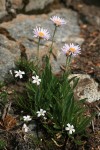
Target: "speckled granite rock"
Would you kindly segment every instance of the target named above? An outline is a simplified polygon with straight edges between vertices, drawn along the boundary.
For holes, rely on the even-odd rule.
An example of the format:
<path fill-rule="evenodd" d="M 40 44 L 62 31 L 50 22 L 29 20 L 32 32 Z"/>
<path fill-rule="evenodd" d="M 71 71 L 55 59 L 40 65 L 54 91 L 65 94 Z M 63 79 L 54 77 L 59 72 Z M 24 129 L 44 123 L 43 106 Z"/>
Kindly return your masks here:
<path fill-rule="evenodd" d="M 100 90 L 98 88 L 98 83 L 88 75 L 84 74 L 72 74 L 74 75 L 70 75 L 70 78 L 75 76 L 79 78 L 79 80 L 78 84 L 75 89 L 75 95 L 78 99 L 82 99 L 87 98 L 87 102 L 91 103 L 92 102 L 97 101 L 95 100 L 100 100 Z"/>
<path fill-rule="evenodd" d="M 10 4 L 11 2 L 11 7 L 14 9 L 18 9 L 19 10 L 23 9 L 24 5 L 23 1 L 24 2 L 23 0 L 9 0 Z"/>
<path fill-rule="evenodd" d="M 1 21 L 3 17 L 4 18 L 7 14 L 6 7 L 5 3 L 6 5 L 6 1 L 4 0 L 0 0 L 0 19 Z"/>
<path fill-rule="evenodd" d="M 31 16 L 23 15 L 18 15 L 13 21 L 1 24 L 0 26 L 2 26 L 7 29 L 12 37 L 16 39 L 19 39 L 24 37 L 24 39 L 33 39 L 33 33 L 32 31 L 34 27 L 38 26 L 42 26 L 49 29 L 49 30 L 52 36 L 54 28 L 54 27 L 52 23 L 49 18 L 54 15 L 58 15 L 66 19 L 66 21 L 68 21 L 67 25 L 66 25 L 62 27 L 58 28 L 55 38 L 56 39 L 56 43 L 63 42 L 78 42 L 82 43 L 84 39 L 80 38 L 80 29 L 78 25 L 77 14 L 77 13 L 71 10 L 67 9 L 62 9 L 60 10 L 56 10 L 51 13 L 47 14 L 49 15 L 42 14 L 44 15 L 29 15 Z"/>
<path fill-rule="evenodd" d="M 6 5 L 5 7 L 6 1 L 7 0 L 0 0 L 0 13 L 3 9 L 4 12 L 6 9 Z"/>
<path fill-rule="evenodd" d="M 19 59 L 20 55 L 20 51 L 19 47 L 16 42 L 8 40 L 5 36 L 0 34 L 0 81 L 3 80 L 4 80 L 6 74 L 7 74 L 9 70 L 15 67 L 15 61 Z"/>
<path fill-rule="evenodd" d="M 29 1 L 25 8 L 25 12 L 28 13 L 26 12 L 31 12 L 34 11 L 32 12 L 36 11 L 45 9 L 47 9 L 45 8 L 55 0 L 29 0 Z"/>

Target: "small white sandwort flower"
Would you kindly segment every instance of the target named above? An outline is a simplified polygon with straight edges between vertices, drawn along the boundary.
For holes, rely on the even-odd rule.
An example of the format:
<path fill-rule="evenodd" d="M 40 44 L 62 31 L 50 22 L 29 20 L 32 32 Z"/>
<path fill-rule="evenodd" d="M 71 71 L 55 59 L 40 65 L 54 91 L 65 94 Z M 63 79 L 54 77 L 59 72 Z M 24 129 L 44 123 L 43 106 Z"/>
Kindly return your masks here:
<path fill-rule="evenodd" d="M 43 116 L 45 116 L 46 111 L 42 109 L 39 109 L 41 110 L 36 112 L 38 117 Z"/>
<path fill-rule="evenodd" d="M 57 26 L 60 26 L 66 24 L 66 21 L 62 18 L 61 18 L 58 16 L 53 16 L 49 19 Z"/>
<path fill-rule="evenodd" d="M 69 131 L 69 134 L 72 134 L 72 132 L 75 132 L 74 126 L 69 124 L 68 122 L 67 127 L 65 127 L 65 130 Z"/>
<path fill-rule="evenodd" d="M 25 124 L 23 124 L 22 131 L 24 132 L 28 132 L 29 131 L 29 127 Z"/>
<path fill-rule="evenodd" d="M 44 115 L 43 119 L 46 120 L 47 119 Z"/>
<path fill-rule="evenodd" d="M 32 119 L 28 114 L 27 116 L 23 116 L 23 120 L 27 122 L 32 120 Z"/>
<path fill-rule="evenodd" d="M 75 56 L 81 53 L 80 52 L 81 49 L 79 45 L 75 45 L 72 43 L 73 44 L 68 44 L 70 45 L 66 44 L 64 45 L 62 49 L 63 53 L 67 56 L 71 55 L 74 56 Z"/>
<path fill-rule="evenodd" d="M 25 72 L 20 70 L 18 71 L 14 71 L 15 75 L 15 77 L 19 77 L 20 79 L 23 78 L 23 74 L 25 74 Z"/>
<path fill-rule="evenodd" d="M 39 79 L 39 76 L 35 75 L 37 76 L 32 76 L 33 81 L 31 82 L 33 83 L 37 83 L 35 84 L 39 85 L 41 81 L 41 79 Z"/>
<path fill-rule="evenodd" d="M 49 31 L 46 29 L 38 27 L 34 28 L 36 29 L 33 29 L 34 36 L 32 37 L 36 37 L 48 40 L 50 37 Z"/>

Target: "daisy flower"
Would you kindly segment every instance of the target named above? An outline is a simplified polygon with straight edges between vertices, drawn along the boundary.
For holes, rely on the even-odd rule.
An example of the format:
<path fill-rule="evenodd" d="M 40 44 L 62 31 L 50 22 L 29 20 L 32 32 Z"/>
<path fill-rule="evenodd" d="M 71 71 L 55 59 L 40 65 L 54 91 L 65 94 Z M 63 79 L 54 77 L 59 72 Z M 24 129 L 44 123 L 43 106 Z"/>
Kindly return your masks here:
<path fill-rule="evenodd" d="M 37 83 L 35 84 L 39 85 L 41 81 L 41 79 L 39 79 L 39 76 L 35 75 L 37 76 L 32 76 L 33 81 L 31 82 L 33 83 Z"/>
<path fill-rule="evenodd" d="M 23 74 L 25 74 L 25 72 L 20 70 L 18 71 L 14 71 L 15 75 L 15 77 L 19 77 L 20 79 L 23 78 Z"/>
<path fill-rule="evenodd" d="M 38 117 L 43 116 L 45 116 L 46 111 L 42 109 L 39 109 L 41 110 L 36 112 Z"/>
<path fill-rule="evenodd" d="M 48 40 L 50 37 L 49 31 L 46 29 L 38 27 L 37 27 L 33 30 L 34 36 L 32 37 L 38 37 L 39 38 Z"/>
<path fill-rule="evenodd" d="M 75 132 L 74 126 L 69 124 L 68 122 L 67 127 L 65 127 L 65 130 L 69 131 L 69 134 L 72 134 L 72 132 Z"/>
<path fill-rule="evenodd" d="M 24 121 L 26 121 L 27 122 L 32 120 L 30 116 L 28 114 L 27 116 L 23 116 Z"/>
<path fill-rule="evenodd" d="M 49 19 L 57 26 L 60 26 L 66 24 L 66 21 L 64 19 L 57 16 L 53 16 Z"/>
<path fill-rule="evenodd" d="M 67 55 L 65 56 L 73 55 L 71 56 L 75 56 L 81 53 L 80 52 L 81 49 L 79 45 L 75 45 L 72 43 L 73 44 L 68 44 L 70 45 L 66 44 L 64 45 L 62 49 L 62 50 L 64 53 L 65 54 Z"/>

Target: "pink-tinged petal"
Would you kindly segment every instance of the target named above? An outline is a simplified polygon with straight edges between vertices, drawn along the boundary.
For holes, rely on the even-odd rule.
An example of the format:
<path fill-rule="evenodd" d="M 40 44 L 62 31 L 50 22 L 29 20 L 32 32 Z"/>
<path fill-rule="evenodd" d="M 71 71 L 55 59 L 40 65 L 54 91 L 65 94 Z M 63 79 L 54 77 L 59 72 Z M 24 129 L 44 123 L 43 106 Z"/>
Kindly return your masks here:
<path fill-rule="evenodd" d="M 49 19 L 57 26 L 60 26 L 66 24 L 66 21 L 64 19 L 57 16 L 53 16 Z"/>
<path fill-rule="evenodd" d="M 68 44 L 70 45 L 66 44 L 64 45 L 61 50 L 62 50 L 65 55 L 68 56 L 70 55 L 75 56 L 79 54 L 80 54 L 81 48 L 80 49 L 79 45 L 75 45 L 72 43 Z"/>

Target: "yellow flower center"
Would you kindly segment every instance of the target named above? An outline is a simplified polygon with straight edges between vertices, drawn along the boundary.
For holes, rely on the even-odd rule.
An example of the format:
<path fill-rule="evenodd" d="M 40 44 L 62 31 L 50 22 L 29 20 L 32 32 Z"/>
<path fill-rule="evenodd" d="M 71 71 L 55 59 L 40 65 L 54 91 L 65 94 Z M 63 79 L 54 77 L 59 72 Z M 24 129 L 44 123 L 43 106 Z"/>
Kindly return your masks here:
<path fill-rule="evenodd" d="M 73 53 L 77 50 L 75 48 L 71 48 L 66 52 L 66 56 L 72 55 L 70 54 Z"/>
<path fill-rule="evenodd" d="M 42 32 L 37 33 L 39 34 L 39 37 L 43 37 L 44 35 L 44 33 Z"/>
<path fill-rule="evenodd" d="M 74 48 L 70 48 L 69 51 L 73 53 L 77 50 Z"/>

